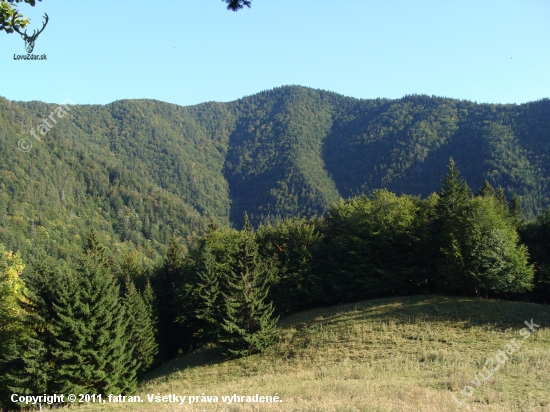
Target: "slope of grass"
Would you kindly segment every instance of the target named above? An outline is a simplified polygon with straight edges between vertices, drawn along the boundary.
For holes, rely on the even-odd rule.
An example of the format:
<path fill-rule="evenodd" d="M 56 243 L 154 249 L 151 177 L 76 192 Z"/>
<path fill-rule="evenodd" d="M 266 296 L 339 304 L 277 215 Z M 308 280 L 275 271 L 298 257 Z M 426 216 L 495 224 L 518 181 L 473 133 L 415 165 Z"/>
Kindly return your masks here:
<path fill-rule="evenodd" d="M 488 411 L 550 411 L 550 307 L 526 303 L 432 296 L 418 296 L 376 300 L 312 310 L 289 316 L 280 322 L 280 340 L 264 353 L 239 360 L 222 361 L 216 348 L 206 348 L 163 366 L 148 376 L 138 389 L 143 403 L 108 403 L 101 405 L 89 405 L 85 409 L 148 411 L 241 411 L 262 410 L 285 411 L 446 411 L 465 410 Z M 487 359 L 495 356 L 513 339 L 521 345 L 487 381 L 480 379 L 480 387 L 471 382 L 483 368 Z M 223 403 L 221 395 L 279 395 L 282 403 Z M 197 396 L 197 402 L 189 404 L 188 397 L 184 404 L 148 402 L 146 394 Z M 525 339 L 519 333 L 531 319 L 541 327 Z M 461 392 L 466 385 L 471 386 L 473 393 L 460 407 L 453 397 L 460 401 L 465 397 Z M 203 396 L 219 396 L 218 402 L 199 402 Z"/>

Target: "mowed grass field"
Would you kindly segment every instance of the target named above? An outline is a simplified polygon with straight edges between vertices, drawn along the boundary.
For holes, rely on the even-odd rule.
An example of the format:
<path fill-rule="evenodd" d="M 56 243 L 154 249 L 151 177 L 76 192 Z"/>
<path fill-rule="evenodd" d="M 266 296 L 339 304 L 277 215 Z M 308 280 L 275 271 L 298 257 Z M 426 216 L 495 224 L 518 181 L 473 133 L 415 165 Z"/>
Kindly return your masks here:
<path fill-rule="evenodd" d="M 238 360 L 222 361 L 216 348 L 206 348 L 164 365 L 149 375 L 138 388 L 142 403 L 113 403 L 81 405 L 80 410 L 183 411 L 490 411 L 550 411 L 550 307 L 528 303 L 435 296 L 417 296 L 375 300 L 316 309 L 295 314 L 280 321 L 280 341 L 263 353 Z M 478 376 L 479 384 L 472 383 L 479 371 L 487 376 L 483 369 L 489 357 L 496 360 L 489 370 L 494 370 L 500 363 L 495 358 L 513 338 L 519 346 L 486 381 Z M 279 396 L 281 403 L 226 403 L 221 396 L 247 395 Z M 187 397 L 184 404 L 148 402 L 147 394 L 195 396 L 197 401 L 190 405 Z M 530 320 L 541 327 L 524 339 L 520 332 Z M 218 402 L 201 402 L 201 396 L 218 396 Z M 467 384 L 472 388 L 465 391 L 470 397 L 461 392 Z M 453 397 L 464 402 L 460 407 Z"/>

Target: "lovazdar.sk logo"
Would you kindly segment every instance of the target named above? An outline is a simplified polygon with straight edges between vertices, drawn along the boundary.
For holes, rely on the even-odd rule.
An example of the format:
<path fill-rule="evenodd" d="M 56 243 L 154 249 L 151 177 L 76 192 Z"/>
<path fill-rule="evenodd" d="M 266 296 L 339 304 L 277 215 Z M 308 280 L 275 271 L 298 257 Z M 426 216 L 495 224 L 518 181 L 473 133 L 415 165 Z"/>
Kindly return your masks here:
<path fill-rule="evenodd" d="M 27 51 L 28 55 L 18 55 L 14 54 L 14 60 L 46 60 L 47 58 L 46 54 L 38 55 L 32 54 L 35 46 L 35 41 L 45 28 L 48 23 L 49 19 L 48 15 L 45 12 L 44 16 L 45 22 L 44 20 L 42 28 L 38 31 L 34 30 L 32 35 L 28 35 L 26 29 L 24 33 L 20 31 L 16 28 L 13 29 L 18 33 L 19 33 L 25 42 L 25 47 Z"/>

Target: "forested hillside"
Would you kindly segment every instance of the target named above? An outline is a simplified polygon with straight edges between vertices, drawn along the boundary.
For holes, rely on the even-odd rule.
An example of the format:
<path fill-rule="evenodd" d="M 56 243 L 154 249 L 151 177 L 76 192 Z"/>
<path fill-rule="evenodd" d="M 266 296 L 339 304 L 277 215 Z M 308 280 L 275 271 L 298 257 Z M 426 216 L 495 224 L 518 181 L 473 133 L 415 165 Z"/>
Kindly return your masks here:
<path fill-rule="evenodd" d="M 70 106 L 70 114 L 57 122 L 41 141 L 36 141 L 28 132 L 56 109 L 57 105 L 34 102 L 12 102 L 0 97 L 0 241 L 9 250 L 31 253 L 34 248 L 43 249 L 51 256 L 74 261 L 91 226 L 97 229 L 98 237 L 118 253 L 139 248 L 152 259 L 162 256 L 173 233 L 182 237 L 204 232 L 210 216 L 222 226 L 241 226 L 245 210 L 254 226 L 282 217 L 323 215 L 334 201 L 384 188 L 399 194 L 427 195 L 438 190 L 451 156 L 470 187 L 477 189 L 487 179 L 495 189 L 502 186 L 509 201 L 515 193 L 521 200 L 525 218 L 532 219 L 549 205 L 550 151 L 550 101 L 546 99 L 521 105 L 496 105 L 417 95 L 395 100 L 361 100 L 303 87 L 289 86 L 266 91 L 228 103 L 205 103 L 188 108 L 152 100 L 124 100 L 105 105 Z M 33 146 L 27 153 L 18 149 L 18 140 L 30 137 Z"/>
<path fill-rule="evenodd" d="M 84 393 L 96 396 L 135 393 L 138 380 L 155 367 L 203 347 L 214 346 L 226 358 L 241 358 L 264 352 L 281 338 L 278 318 L 306 309 L 376 298 L 434 294 L 521 300 L 548 304 L 550 293 L 550 209 L 547 202 L 549 100 L 518 106 L 493 106 L 418 96 L 392 101 L 364 101 L 293 86 L 265 92 L 229 104 L 209 103 L 187 108 L 153 101 L 120 101 L 107 106 L 61 106 L 1 100 L 2 162 L 0 186 L 0 408 L 15 409 L 25 398 L 12 399 L 9 394 Z M 28 135 L 47 129 L 44 139 L 29 140 Z"/>

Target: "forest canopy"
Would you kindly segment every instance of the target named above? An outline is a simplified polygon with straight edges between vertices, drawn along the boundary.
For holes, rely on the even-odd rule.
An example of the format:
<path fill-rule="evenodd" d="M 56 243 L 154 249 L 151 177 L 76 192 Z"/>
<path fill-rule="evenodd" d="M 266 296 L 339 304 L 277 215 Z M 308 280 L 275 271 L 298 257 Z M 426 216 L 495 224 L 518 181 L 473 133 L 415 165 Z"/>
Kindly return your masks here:
<path fill-rule="evenodd" d="M 438 190 L 450 156 L 454 159 L 468 185 L 478 189 L 486 179 L 496 191 L 500 186 L 508 202 L 515 198 L 524 219 L 531 220 L 548 208 L 550 188 L 550 101 L 546 99 L 520 105 L 477 104 L 469 101 L 414 95 L 395 100 L 361 100 L 319 90 L 293 86 L 274 89 L 228 103 L 208 103 L 184 107 L 152 100 L 122 100 L 106 105 L 70 105 L 70 112 L 38 141 L 28 133 L 58 107 L 40 102 L 12 102 L 0 97 L 0 242 L 26 259 L 35 247 L 43 248 L 51 256 L 74 261 L 90 227 L 94 227 L 111 252 L 120 255 L 137 248 L 151 261 L 162 257 L 173 234 L 184 238 L 205 232 L 210 216 L 222 226 L 241 228 L 245 211 L 254 227 L 286 218 L 323 216 L 336 201 L 382 189 L 426 198 Z M 28 152 L 19 151 L 17 144 L 24 137 L 33 143 Z"/>

